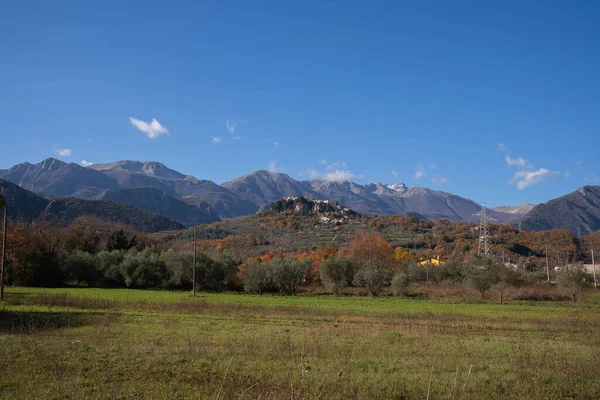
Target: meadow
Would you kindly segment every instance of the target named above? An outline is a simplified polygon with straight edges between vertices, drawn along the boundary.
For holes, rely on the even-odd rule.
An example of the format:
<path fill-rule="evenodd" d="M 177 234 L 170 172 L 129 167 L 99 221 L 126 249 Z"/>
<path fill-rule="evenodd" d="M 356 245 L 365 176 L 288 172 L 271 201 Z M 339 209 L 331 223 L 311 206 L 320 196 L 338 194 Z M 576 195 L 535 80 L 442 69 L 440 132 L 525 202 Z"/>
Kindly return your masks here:
<path fill-rule="evenodd" d="M 307 295 L 286 296 L 227 293 L 200 293 L 193 299 L 188 292 L 77 288 L 48 289 L 7 287 L 5 302 L 0 303 L 0 397 L 8 399 L 53 398 L 254 399 L 464 399 L 500 398 L 561 399 L 600 399 L 600 294 L 589 294 L 580 302 L 535 302 L 509 301 L 506 305 L 488 301 L 456 302 L 414 298 Z"/>

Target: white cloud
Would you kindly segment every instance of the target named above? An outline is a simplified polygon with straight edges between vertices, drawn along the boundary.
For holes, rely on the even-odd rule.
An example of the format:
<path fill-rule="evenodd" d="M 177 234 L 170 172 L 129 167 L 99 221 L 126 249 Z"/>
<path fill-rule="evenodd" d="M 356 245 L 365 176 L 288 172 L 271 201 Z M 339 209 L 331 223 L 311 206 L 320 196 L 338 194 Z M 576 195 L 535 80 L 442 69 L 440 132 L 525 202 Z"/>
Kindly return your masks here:
<path fill-rule="evenodd" d="M 324 173 L 314 170 L 310 170 L 309 173 L 310 179 L 318 180 L 322 180 L 331 182 L 335 182 L 348 181 L 353 179 L 357 177 L 356 175 L 349 171 L 345 170 L 341 170 L 329 171 Z"/>
<path fill-rule="evenodd" d="M 506 154 L 505 158 L 507 165 L 519 167 L 517 172 L 516 172 L 508 183 L 511 184 L 515 184 L 519 190 L 523 190 L 528 187 L 538 184 L 545 180 L 554 178 L 554 179 L 562 177 L 566 178 L 571 174 L 567 171 L 563 174 L 557 171 L 552 171 L 546 168 L 540 168 L 536 170 L 530 162 L 521 157 L 516 158 L 514 159 L 507 155 Z"/>
<path fill-rule="evenodd" d="M 391 173 L 391 174 L 394 178 L 398 176 L 398 173 L 396 171 L 392 170 Z"/>
<path fill-rule="evenodd" d="M 577 167 L 579 168 L 583 168 L 584 166 L 584 164 L 582 160 L 578 160 L 576 163 Z"/>
<path fill-rule="evenodd" d="M 221 137 L 213 137 L 212 139 L 212 143 L 215 144 L 220 144 L 222 142 Z"/>
<path fill-rule="evenodd" d="M 440 178 L 433 178 L 431 179 L 431 183 L 436 186 L 440 186 L 448 182 L 448 179 L 444 177 Z"/>
<path fill-rule="evenodd" d="M 364 180 L 365 176 L 361 174 L 355 174 L 348 170 L 342 170 L 339 169 L 335 170 L 329 170 L 325 172 L 322 172 L 314 170 L 309 170 L 308 175 L 311 180 L 321 180 L 331 182 L 340 182 L 354 180 Z"/>
<path fill-rule="evenodd" d="M 236 129 L 237 125 L 235 121 L 226 120 L 225 123 L 227 130 L 229 130 L 232 135 L 234 134 Z"/>
<path fill-rule="evenodd" d="M 94 164 L 91 162 L 85 161 L 87 160 L 82 160 L 80 164 L 85 167 L 92 165 Z"/>
<path fill-rule="evenodd" d="M 517 171 L 509 182 L 510 185 L 516 183 L 518 189 L 522 190 L 528 187 L 539 183 L 546 179 L 559 177 L 560 173 L 559 172 L 551 171 L 545 168 L 541 168 L 534 171 L 529 171 L 525 170 Z"/>
<path fill-rule="evenodd" d="M 600 177 L 593 175 L 592 175 L 584 178 L 584 181 L 588 183 L 595 183 L 600 182 Z"/>
<path fill-rule="evenodd" d="M 360 181 L 365 179 L 365 176 L 361 174 L 356 174 L 350 171 L 346 161 L 329 163 L 323 159 L 318 163 L 325 166 L 325 171 L 322 171 L 311 169 L 302 174 L 308 176 L 312 180 L 321 180 L 331 182 L 338 182 L 354 180 Z"/>
<path fill-rule="evenodd" d="M 60 156 L 62 157 L 66 157 L 71 156 L 72 152 L 71 149 L 65 148 L 55 148 L 55 152 Z"/>
<path fill-rule="evenodd" d="M 505 152 L 506 152 L 510 151 L 508 147 L 504 144 L 503 143 L 499 143 L 498 146 L 498 151 Z"/>
<path fill-rule="evenodd" d="M 415 172 L 414 177 L 415 179 L 419 180 L 427 173 L 425 168 L 421 162 L 419 162 L 415 168 Z"/>
<path fill-rule="evenodd" d="M 524 167 L 531 168 L 531 164 L 528 161 L 521 157 L 515 158 L 517 159 L 512 159 L 510 156 L 506 155 L 505 158 L 508 165 L 521 167 L 522 168 Z"/>
<path fill-rule="evenodd" d="M 272 173 L 277 173 L 278 171 L 278 170 L 275 159 L 268 164 L 268 166 L 267 170 Z"/>
<path fill-rule="evenodd" d="M 132 125 L 140 131 L 144 133 L 149 139 L 154 139 L 162 135 L 168 135 L 169 133 L 168 129 L 162 125 L 154 118 L 148 123 L 144 121 L 131 117 L 129 117 L 129 120 Z"/>
<path fill-rule="evenodd" d="M 274 141 L 273 143 L 274 149 L 277 149 L 278 148 L 280 143 L 278 141 Z"/>
<path fill-rule="evenodd" d="M 565 170 L 563 174 L 564 179 L 565 178 L 569 178 L 571 174 L 569 170 Z"/>

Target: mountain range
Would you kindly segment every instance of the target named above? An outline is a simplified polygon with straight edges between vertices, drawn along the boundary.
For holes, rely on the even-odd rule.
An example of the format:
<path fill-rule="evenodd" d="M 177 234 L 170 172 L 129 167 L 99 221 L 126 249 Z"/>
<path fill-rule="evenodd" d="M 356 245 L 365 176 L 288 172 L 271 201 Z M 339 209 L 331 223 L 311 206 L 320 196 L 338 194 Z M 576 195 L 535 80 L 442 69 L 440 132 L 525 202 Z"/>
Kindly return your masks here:
<path fill-rule="evenodd" d="M 54 197 L 50 199 L 44 198 L 9 181 L 0 178 L 0 194 L 5 199 L 7 207 L 10 211 L 11 218 L 29 221 L 38 220 L 43 220 L 64 225 L 69 225 L 81 216 L 93 216 L 111 222 L 124 224 L 142 232 L 154 232 L 168 230 L 179 230 L 185 227 L 181 224 L 173 221 L 166 217 L 125 204 L 109 201 L 83 199 L 68 197 Z"/>
<path fill-rule="evenodd" d="M 201 224 L 252 214 L 267 207 L 271 203 L 285 197 L 303 197 L 321 200 L 334 200 L 362 214 L 369 215 L 401 214 L 408 215 L 417 215 L 430 219 L 447 219 L 458 222 L 475 222 L 479 220 L 481 206 L 472 200 L 453 194 L 421 187 L 408 187 L 402 183 L 388 184 L 376 183 L 362 184 L 346 181 L 342 182 L 318 180 L 298 181 L 285 174 L 260 170 L 219 185 L 211 181 L 198 179 L 171 169 L 158 162 L 121 161 L 105 164 L 96 164 L 86 167 L 50 158 L 36 164 L 22 163 L 5 170 L 0 170 L 0 178 L 12 181 L 23 188 L 45 197 L 70 197 L 82 199 L 106 200 L 126 204 L 167 217 L 186 226 Z M 555 227 L 587 231 L 600 229 L 600 223 L 594 218 L 598 205 L 592 201 L 585 201 L 575 207 L 573 201 L 565 200 L 563 207 L 574 207 L 572 211 L 560 218 L 549 214 L 548 204 L 535 206 L 531 204 L 499 207 L 487 210 L 491 221 L 496 223 L 515 224 L 522 220 L 523 227 L 530 229 L 545 229 Z"/>

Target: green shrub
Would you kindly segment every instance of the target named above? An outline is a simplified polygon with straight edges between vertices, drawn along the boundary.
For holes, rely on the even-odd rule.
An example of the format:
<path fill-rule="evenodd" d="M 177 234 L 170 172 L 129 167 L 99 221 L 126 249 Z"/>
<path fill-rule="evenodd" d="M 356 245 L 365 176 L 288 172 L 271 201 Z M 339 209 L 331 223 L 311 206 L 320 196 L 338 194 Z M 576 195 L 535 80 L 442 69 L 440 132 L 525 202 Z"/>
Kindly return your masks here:
<path fill-rule="evenodd" d="M 174 251 L 170 249 L 160 254 L 160 260 L 164 263 L 167 274 L 167 278 L 163 285 L 164 287 L 172 289 L 175 288 L 184 288 L 189 289 L 192 285 L 192 277 L 193 255 L 188 253 L 184 254 L 174 252 Z"/>
<path fill-rule="evenodd" d="M 104 276 L 98 265 L 98 258 L 95 256 L 89 253 L 81 251 L 75 251 L 67 256 L 64 262 L 65 273 L 67 281 L 82 284 L 86 284 L 89 286 L 96 286 L 104 284 Z"/>
<path fill-rule="evenodd" d="M 120 269 L 127 287 L 147 288 L 151 287 L 153 288 L 160 287 L 167 279 L 167 270 L 164 262 L 160 260 L 159 255 L 147 248 L 139 252 L 132 250 L 126 254 Z"/>

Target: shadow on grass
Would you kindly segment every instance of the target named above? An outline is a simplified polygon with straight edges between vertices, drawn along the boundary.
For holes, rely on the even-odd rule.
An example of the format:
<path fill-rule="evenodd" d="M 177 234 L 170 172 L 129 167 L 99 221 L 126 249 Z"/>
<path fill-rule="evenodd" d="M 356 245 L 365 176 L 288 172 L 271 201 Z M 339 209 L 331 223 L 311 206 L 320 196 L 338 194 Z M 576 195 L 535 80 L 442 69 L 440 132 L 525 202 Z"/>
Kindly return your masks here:
<path fill-rule="evenodd" d="M 31 334 L 47 330 L 77 327 L 108 322 L 111 317 L 103 313 L 63 312 L 23 312 L 0 310 L 0 333 L 17 334 Z"/>

